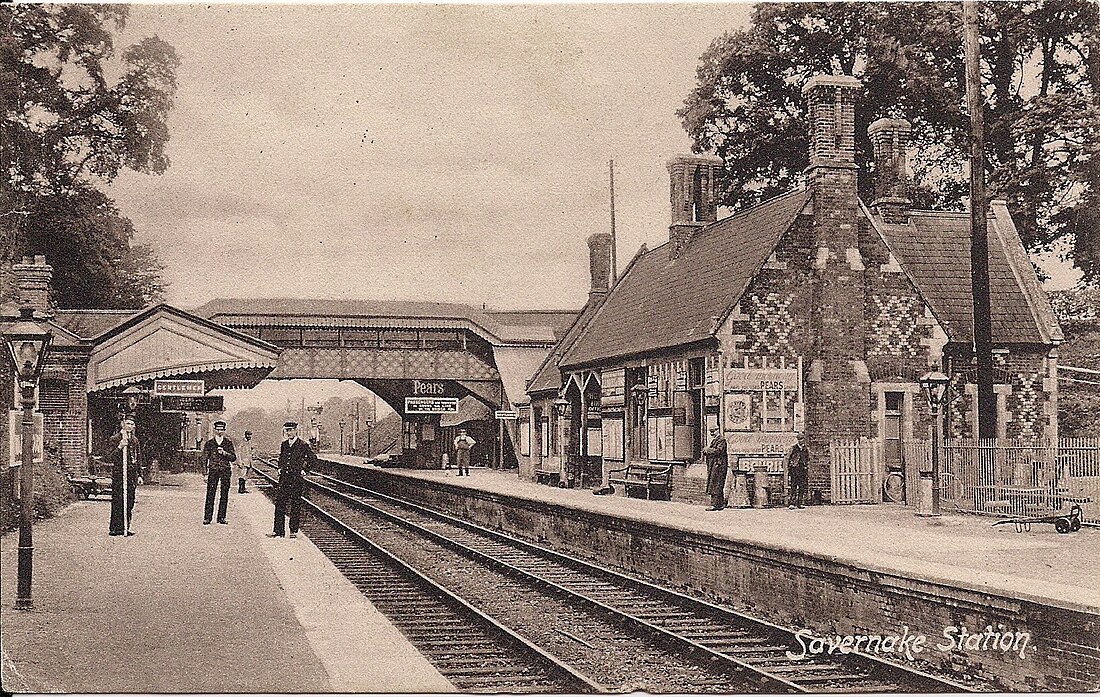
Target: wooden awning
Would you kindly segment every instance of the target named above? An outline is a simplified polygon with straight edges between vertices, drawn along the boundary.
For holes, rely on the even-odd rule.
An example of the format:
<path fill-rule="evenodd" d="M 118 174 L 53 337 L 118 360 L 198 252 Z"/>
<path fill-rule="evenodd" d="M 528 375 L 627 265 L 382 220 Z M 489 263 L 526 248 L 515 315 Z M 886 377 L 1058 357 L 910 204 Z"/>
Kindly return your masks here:
<path fill-rule="evenodd" d="M 160 377 L 181 376 L 220 371 L 235 371 L 245 380 L 254 385 L 276 367 L 280 348 L 170 306 L 162 304 L 148 308 L 96 339 L 88 364 L 87 387 L 89 392 L 152 380 Z"/>

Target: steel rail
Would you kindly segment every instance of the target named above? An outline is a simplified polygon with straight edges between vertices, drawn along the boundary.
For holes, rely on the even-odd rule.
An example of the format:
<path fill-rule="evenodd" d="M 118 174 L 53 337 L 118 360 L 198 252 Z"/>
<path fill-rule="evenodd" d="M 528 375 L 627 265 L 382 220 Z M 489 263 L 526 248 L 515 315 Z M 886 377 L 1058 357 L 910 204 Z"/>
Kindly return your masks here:
<path fill-rule="evenodd" d="M 425 507 L 419 504 L 386 494 L 321 473 L 324 479 L 391 503 L 541 557 L 548 558 L 572 569 L 608 578 L 629 588 L 639 589 L 673 604 L 690 608 L 707 617 L 714 618 L 773 637 L 779 635 L 788 646 L 793 644 L 797 633 L 793 630 L 731 609 L 719 606 L 617 571 L 513 537 Z M 668 638 L 688 648 L 731 663 L 740 670 L 748 671 L 773 687 L 788 691 L 807 692 L 814 691 L 812 686 L 802 685 L 770 672 L 766 668 L 741 660 L 582 594 L 455 541 L 443 535 L 321 484 L 313 484 L 356 504 L 372 508 L 385 518 L 406 526 L 423 530 L 423 534 L 459 551 L 506 570 L 511 574 L 519 576 L 590 604 L 647 630 Z M 866 680 L 881 679 L 905 685 L 915 685 L 914 690 L 922 691 L 973 692 L 969 686 L 910 667 L 899 665 L 870 654 L 855 651 L 838 656 L 834 654 L 818 659 L 818 665 L 828 660 L 844 666 L 852 662 L 867 671 Z"/>
<path fill-rule="evenodd" d="M 607 693 L 607 688 L 580 672 L 499 622 L 413 567 L 384 548 L 361 534 L 350 525 L 312 501 L 303 498 L 304 503 L 326 522 L 387 563 L 414 580 L 416 584 L 426 588 L 432 597 L 458 609 L 460 615 L 465 614 L 473 618 L 473 624 L 487 625 L 507 642 L 520 650 L 534 655 L 535 661 L 550 669 L 552 678 L 554 673 L 563 674 L 562 686 L 564 692 Z M 277 486 L 277 479 L 258 469 L 259 474 L 273 486 Z M 265 458 L 256 458 L 268 467 L 273 464 Z"/>

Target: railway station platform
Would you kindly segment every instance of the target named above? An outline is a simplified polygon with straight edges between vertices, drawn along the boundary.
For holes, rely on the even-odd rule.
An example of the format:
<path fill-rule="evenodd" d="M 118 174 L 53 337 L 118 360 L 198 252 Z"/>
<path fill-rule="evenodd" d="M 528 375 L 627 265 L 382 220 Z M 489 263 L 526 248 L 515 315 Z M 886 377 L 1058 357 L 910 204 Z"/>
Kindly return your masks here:
<path fill-rule="evenodd" d="M 138 491 L 132 526 L 135 537 L 108 537 L 109 499 L 77 502 L 34 527 L 34 611 L 13 611 L 16 586 L 18 532 L 0 537 L 0 611 L 4 691 L 100 693 L 179 693 L 454 692 L 452 685 L 432 667 L 306 537 L 275 539 L 266 537 L 272 526 L 273 505 L 262 493 L 231 494 L 227 525 L 202 525 L 205 486 L 198 475 L 178 475 L 170 486 L 142 486 Z"/>
<path fill-rule="evenodd" d="M 454 470 L 385 469 L 391 475 L 445 482 L 449 485 L 525 498 L 615 516 L 624 520 L 657 525 L 784 551 L 810 553 L 853 565 L 976 590 L 996 592 L 1065 607 L 1100 612 L 1100 590 L 1092 570 L 1100 569 L 1100 529 L 1085 528 L 1074 535 L 1057 534 L 1052 525 L 1035 525 L 1029 533 L 1016 534 L 1012 526 L 991 527 L 992 517 L 947 513 L 937 518 L 917 517 L 911 508 L 892 504 L 833 506 L 811 506 L 798 511 L 785 508 L 705 510 L 704 506 L 668 501 L 653 501 L 617 496 L 594 496 L 589 489 L 563 489 L 520 480 L 515 472 L 474 468 L 469 478 L 454 476 Z M 327 456 L 323 459 L 361 465 L 361 458 Z"/>
<path fill-rule="evenodd" d="M 931 644 L 949 645 L 962 631 L 1027 631 L 1033 642 L 1025 657 L 955 645 L 926 656 L 940 667 L 991 680 L 1014 690 L 1056 684 L 1091 690 L 1100 688 L 1100 590 L 1095 581 L 1095 569 L 1100 568 L 1100 530 L 1087 527 L 1074 534 L 1058 534 L 1051 525 L 1036 525 L 1027 533 L 1016 533 L 1011 525 L 991 527 L 992 518 L 959 514 L 921 519 L 909 508 L 889 504 L 710 511 L 686 503 L 594 495 L 590 490 L 556 488 L 520 480 L 515 471 L 474 469 L 469 477 L 456 477 L 454 470 L 383 469 L 356 458 L 323 456 L 353 466 L 365 482 L 383 491 L 489 527 L 742 609 L 766 620 L 828 634 L 923 633 Z"/>

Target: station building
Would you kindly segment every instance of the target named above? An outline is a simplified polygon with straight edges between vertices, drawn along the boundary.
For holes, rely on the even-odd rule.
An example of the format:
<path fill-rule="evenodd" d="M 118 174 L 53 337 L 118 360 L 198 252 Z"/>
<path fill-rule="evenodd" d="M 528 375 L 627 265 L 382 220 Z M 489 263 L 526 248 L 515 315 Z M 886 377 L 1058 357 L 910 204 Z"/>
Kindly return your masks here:
<path fill-rule="evenodd" d="M 608 291 L 601 240 L 590 240 L 593 286 L 589 302 L 530 382 L 522 463 L 525 476 L 584 486 L 605 483 L 610 471 L 634 462 L 671 467 L 673 499 L 704 502 L 706 469 L 701 456 L 710 424 L 720 424 L 728 444 L 731 467 L 744 470 L 763 463 L 778 476 L 797 432 L 805 431 L 811 451 L 810 490 L 825 503 L 833 500 L 829 452 L 841 440 L 881 441 L 885 467 L 901 467 L 905 441 L 928 438 L 931 416 L 917 378 L 936 369 L 951 375 L 953 398 L 945 409 L 946 431 L 951 438 L 977 437 L 976 393 L 969 258 L 969 213 L 914 210 L 909 197 L 906 152 L 911 125 L 900 119 L 879 119 L 868 128 L 874 151 L 874 199 L 867 204 L 858 197 L 854 123 L 861 83 L 851 77 L 819 76 L 805 84 L 811 128 L 807 186 L 717 220 L 717 182 L 721 161 L 711 156 L 682 156 L 669 160 L 671 217 L 667 242 L 651 250 L 643 246 Z M 990 267 L 998 436 L 1033 440 L 1057 438 L 1057 348 L 1063 337 L 1004 202 L 992 201 L 989 220 Z"/>

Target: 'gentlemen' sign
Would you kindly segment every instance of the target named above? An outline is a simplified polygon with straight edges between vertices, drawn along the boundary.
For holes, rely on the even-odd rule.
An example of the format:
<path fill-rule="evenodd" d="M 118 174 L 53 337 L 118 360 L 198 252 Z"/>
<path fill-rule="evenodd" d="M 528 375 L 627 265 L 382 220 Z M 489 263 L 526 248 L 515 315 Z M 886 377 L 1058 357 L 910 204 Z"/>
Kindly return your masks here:
<path fill-rule="evenodd" d="M 459 399 L 454 397 L 405 397 L 405 414 L 433 414 L 456 413 L 458 405 Z"/>
<path fill-rule="evenodd" d="M 205 387 L 204 380 L 186 379 L 157 379 L 154 381 L 153 394 L 157 396 L 192 397 L 202 397 L 205 393 Z"/>
<path fill-rule="evenodd" d="M 726 370 L 725 379 L 725 391 L 741 392 L 752 391 L 798 391 L 799 371 L 795 368 L 769 368 L 763 369 L 741 368 L 731 368 Z"/>

